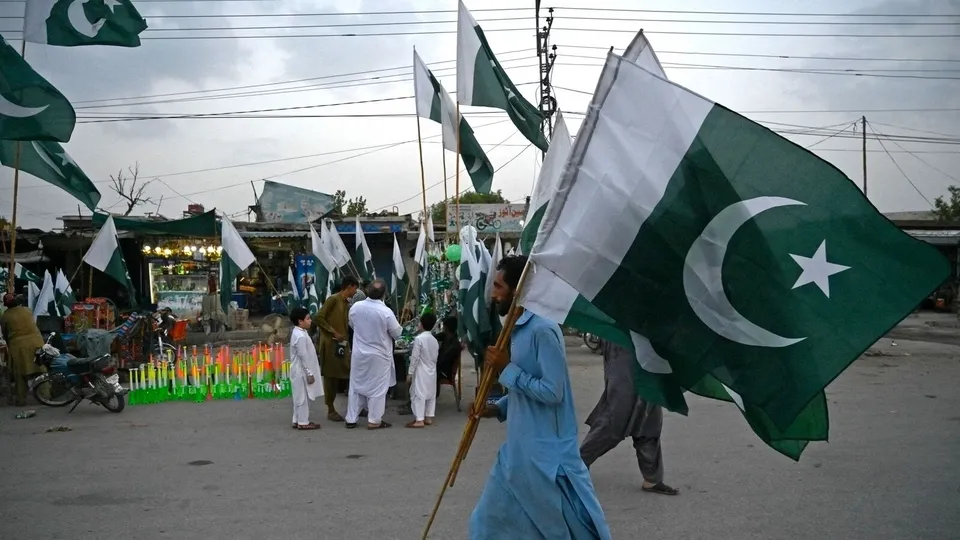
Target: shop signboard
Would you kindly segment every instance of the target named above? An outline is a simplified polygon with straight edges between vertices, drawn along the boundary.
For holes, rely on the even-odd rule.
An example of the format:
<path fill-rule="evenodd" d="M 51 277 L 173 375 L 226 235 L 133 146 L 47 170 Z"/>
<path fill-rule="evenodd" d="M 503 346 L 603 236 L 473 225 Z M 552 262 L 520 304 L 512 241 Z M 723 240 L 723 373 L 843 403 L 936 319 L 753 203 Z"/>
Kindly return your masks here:
<path fill-rule="evenodd" d="M 470 225 L 475 227 L 480 234 L 493 234 L 497 233 L 518 234 L 522 232 L 522 224 L 525 214 L 525 204 L 461 204 L 459 208 L 460 212 L 460 222 L 462 226 Z M 447 232 L 457 232 L 456 204 L 447 204 Z"/>
<path fill-rule="evenodd" d="M 297 223 L 312 222 L 328 214 L 334 208 L 334 196 L 327 194 L 270 181 L 265 181 L 263 191 L 259 198 L 259 204 L 264 221 L 275 223 Z"/>

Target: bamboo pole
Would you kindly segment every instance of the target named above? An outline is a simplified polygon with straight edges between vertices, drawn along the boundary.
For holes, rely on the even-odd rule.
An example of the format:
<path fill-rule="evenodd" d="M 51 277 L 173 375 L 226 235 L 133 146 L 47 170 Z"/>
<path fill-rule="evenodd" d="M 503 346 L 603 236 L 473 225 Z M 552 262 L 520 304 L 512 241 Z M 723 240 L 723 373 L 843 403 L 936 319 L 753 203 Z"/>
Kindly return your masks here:
<path fill-rule="evenodd" d="M 470 410 L 467 422 L 457 452 L 430 516 L 422 536 L 422 540 L 426 540 L 437 514 L 447 487 L 453 487 L 461 463 L 465 458 L 474 439 L 488 394 L 496 377 L 492 369 L 485 368 L 473 405 Z M 510 310 L 506 318 L 495 347 L 500 351 L 505 351 L 509 345 L 511 335 L 517 320 L 523 312 L 523 308 L 519 304 L 530 265 L 528 261 L 521 275 L 515 290 Z"/>
<path fill-rule="evenodd" d="M 10 255 L 7 290 L 12 294 L 16 294 L 15 287 L 15 269 L 17 226 L 18 203 L 21 150 L 21 141 L 16 141 L 15 147 L 14 170 L 13 204 L 10 227 L 11 225 Z M 21 45 L 21 55 L 25 60 L 25 53 L 26 41 L 24 38 Z"/>
<path fill-rule="evenodd" d="M 460 116 L 460 105 L 458 100 L 456 105 L 457 139 L 457 147 L 455 167 L 455 195 L 456 199 L 455 203 L 456 221 L 456 228 L 458 237 L 461 231 L 460 208 L 460 202 L 459 198 L 460 188 L 460 163 L 461 141 L 460 130 L 459 128 L 461 119 Z"/>

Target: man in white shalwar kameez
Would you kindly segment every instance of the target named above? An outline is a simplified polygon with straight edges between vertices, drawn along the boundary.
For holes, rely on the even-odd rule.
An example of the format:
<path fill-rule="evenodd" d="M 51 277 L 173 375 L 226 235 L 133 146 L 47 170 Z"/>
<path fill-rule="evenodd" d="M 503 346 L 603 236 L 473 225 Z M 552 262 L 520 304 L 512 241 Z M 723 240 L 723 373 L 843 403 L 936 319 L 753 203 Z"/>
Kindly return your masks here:
<path fill-rule="evenodd" d="M 411 408 L 415 417 L 413 421 L 406 424 L 406 428 L 420 428 L 432 424 L 435 413 L 437 386 L 437 364 L 439 353 L 439 342 L 431 332 L 436 323 L 436 316 L 432 313 L 424 313 L 420 319 L 420 333 L 413 339 L 407 383 L 411 385 Z"/>
<path fill-rule="evenodd" d="M 379 279 L 372 282 L 367 292 L 368 298 L 352 305 L 349 314 L 349 325 L 354 330 L 346 423 L 346 428 L 355 428 L 362 409 L 367 408 L 368 429 L 382 429 L 392 426 L 382 420 L 386 403 L 387 390 L 396 384 L 396 375 L 393 358 L 394 340 L 400 337 L 402 329 L 393 312 L 383 302 L 387 289 L 385 281 Z"/>
<path fill-rule="evenodd" d="M 308 331 L 311 325 L 311 320 L 308 310 L 300 306 L 291 310 L 290 317 L 294 327 L 291 333 L 290 352 L 291 359 L 290 370 L 290 375 L 293 403 L 293 429 L 310 430 L 319 429 L 321 426 L 309 421 L 309 402 L 325 395 L 320 380 L 320 368 L 316 350 Z"/>

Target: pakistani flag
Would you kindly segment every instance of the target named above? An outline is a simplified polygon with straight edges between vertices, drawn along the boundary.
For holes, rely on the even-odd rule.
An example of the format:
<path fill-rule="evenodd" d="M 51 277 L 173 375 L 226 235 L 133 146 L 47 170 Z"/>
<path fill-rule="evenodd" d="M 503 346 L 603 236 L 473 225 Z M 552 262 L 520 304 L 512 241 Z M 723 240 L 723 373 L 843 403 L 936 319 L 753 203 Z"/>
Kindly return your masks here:
<path fill-rule="evenodd" d="M 467 340 L 472 355 L 478 368 L 482 363 L 483 353 L 489 343 L 490 325 L 490 317 L 484 297 L 485 281 L 483 272 L 481 251 L 486 251 L 476 240 L 476 228 L 467 225 L 460 234 L 461 260 L 458 273 L 459 281 L 459 291 L 457 300 L 459 335 Z"/>
<path fill-rule="evenodd" d="M 310 284 L 306 293 L 305 305 L 312 317 L 318 313 L 321 306 L 321 301 L 317 293 L 316 282 Z M 329 289 L 326 293 L 330 294 Z"/>
<path fill-rule="evenodd" d="M 823 391 L 847 366 L 905 316 L 949 274 L 948 264 L 934 249 L 904 234 L 880 214 L 844 174 L 813 154 L 753 122 L 623 58 L 610 54 L 568 163 L 545 214 L 531 256 L 536 276 L 553 276 L 570 288 L 549 298 L 555 320 L 577 319 L 581 325 L 606 323 L 628 334 L 642 368 L 669 389 L 673 385 L 736 402 L 758 434 L 775 442 L 822 440 L 827 431 Z"/>
<path fill-rule="evenodd" d="M 27 292 L 27 305 L 32 314 L 35 310 L 40 294 L 40 289 L 35 282 L 29 282 Z"/>
<path fill-rule="evenodd" d="M 414 79 L 416 110 L 418 116 L 442 124 L 442 140 L 444 149 L 454 152 L 459 152 L 465 168 L 470 176 L 475 191 L 479 193 L 490 193 L 494 174 L 494 167 L 482 149 L 466 119 L 461 114 L 458 122 L 456 105 L 439 82 L 414 50 Z"/>
<path fill-rule="evenodd" d="M 323 220 L 321 240 L 328 251 L 333 257 L 337 268 L 350 264 L 351 259 L 349 252 L 348 252 L 332 219 L 327 218 Z"/>
<path fill-rule="evenodd" d="M 547 141 L 541 130 L 543 117 L 537 107 L 525 100 L 510 79 L 494 55 L 481 28 L 461 1 L 459 7 L 457 41 L 457 100 L 462 105 L 492 107 L 506 111 L 520 133 L 541 150 L 546 151 L 548 147 Z"/>
<path fill-rule="evenodd" d="M 69 281 L 64 273 L 62 269 L 58 271 L 54 287 L 55 298 L 58 310 L 64 317 L 69 316 L 71 312 L 71 308 L 76 301 L 76 299 Z"/>
<path fill-rule="evenodd" d="M 109 216 L 101 228 L 83 259 L 89 265 L 103 272 L 126 288 L 131 305 L 137 305 L 135 289 L 129 275 L 119 244 L 113 217 Z"/>
<path fill-rule="evenodd" d="M 288 297 L 288 310 L 302 306 L 301 294 L 300 293 L 298 283 L 295 277 L 292 267 L 288 267 L 288 280 L 291 291 Z"/>
<path fill-rule="evenodd" d="M 519 245 L 521 253 L 529 254 L 537 235 L 542 218 L 547 208 L 547 204 L 556 192 L 562 172 L 571 152 L 572 140 L 561 113 L 558 110 L 556 122 L 549 150 L 544 157 L 542 166 L 538 177 L 536 186 L 530 200 L 524 221 Z"/>
<path fill-rule="evenodd" d="M 51 141 L 32 141 L 19 143 L 11 141 L 0 141 L 0 164 L 13 168 L 19 164 L 19 169 L 62 189 L 82 203 L 91 211 L 95 210 L 101 195 L 92 182 L 59 143 Z M 17 146 L 19 146 L 19 162 L 17 156 Z"/>
<path fill-rule="evenodd" d="M 147 24 L 135 8 L 130 0 L 30 0 L 26 6 L 23 31 L 24 39 L 29 42 L 68 47 L 91 45 L 101 45 L 127 47 L 137 47 L 141 45 L 139 35 L 147 28 Z"/>
<path fill-rule="evenodd" d="M 257 260 L 228 218 L 224 217 L 221 220 L 221 237 L 222 256 L 220 266 L 220 291 L 221 305 L 224 313 L 228 313 L 228 307 L 232 297 L 234 283 L 241 272 Z"/>
<path fill-rule="evenodd" d="M 372 261 L 372 256 L 364 234 L 359 216 L 356 216 L 355 233 L 355 239 L 354 264 L 359 271 L 361 280 L 371 280 L 375 278 L 375 273 Z"/>
<path fill-rule="evenodd" d="M 423 306 L 428 306 L 431 292 L 431 281 L 429 259 L 429 254 L 427 246 L 429 236 L 426 224 L 429 221 L 422 221 L 421 224 L 414 258 L 418 266 L 419 280 L 419 304 Z"/>
<path fill-rule="evenodd" d="M 315 283 L 320 283 L 326 293 L 324 299 L 331 294 L 331 284 L 334 279 L 337 267 L 336 263 L 333 256 L 330 252 L 312 224 L 310 226 L 312 252 L 316 260 L 315 269 L 316 278 Z"/>
<path fill-rule="evenodd" d="M 398 317 L 402 314 L 403 306 L 408 285 L 408 281 L 406 278 L 406 270 L 401 251 L 395 233 L 393 236 L 393 252 L 392 257 L 393 267 L 391 285 L 391 291 L 396 299 L 397 312 Z"/>
<path fill-rule="evenodd" d="M 39 316 L 52 316 L 57 317 L 61 316 L 56 300 L 54 282 L 49 271 L 45 271 L 43 283 L 40 292 L 35 301 L 33 314 L 35 318 Z"/>
<path fill-rule="evenodd" d="M 30 282 L 37 283 L 41 283 L 41 278 L 29 270 L 24 267 L 19 263 L 14 263 L 14 278 Z M 8 279 L 9 270 L 6 265 L 0 268 L 0 285 L 5 286 Z"/>
<path fill-rule="evenodd" d="M 36 140 L 69 142 L 76 122 L 75 111 L 67 99 L 55 88 L 33 69 L 13 47 L 0 38 L 0 139 L 12 141 L 27 141 Z"/>

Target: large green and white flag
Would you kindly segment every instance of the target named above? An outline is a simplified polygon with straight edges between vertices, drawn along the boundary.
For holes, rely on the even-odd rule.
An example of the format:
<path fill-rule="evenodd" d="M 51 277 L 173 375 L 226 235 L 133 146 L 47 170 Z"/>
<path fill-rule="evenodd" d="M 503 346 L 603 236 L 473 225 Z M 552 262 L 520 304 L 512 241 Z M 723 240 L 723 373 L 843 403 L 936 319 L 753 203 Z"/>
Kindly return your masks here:
<path fill-rule="evenodd" d="M 66 142 L 70 140 L 76 121 L 75 111 L 67 99 L 59 91 L 32 68 L 16 50 L 0 37 L 0 139 L 11 141 L 28 141 L 37 140 Z"/>
<path fill-rule="evenodd" d="M 531 196 L 524 222 L 519 245 L 520 252 L 526 254 L 530 253 L 548 203 L 556 191 L 561 175 L 569 157 L 572 146 L 572 140 L 562 115 L 558 110 L 550 147 L 544 158 L 535 189 Z"/>
<path fill-rule="evenodd" d="M 432 278 L 430 271 L 428 242 L 430 235 L 428 228 L 429 219 L 424 219 L 421 223 L 414 258 L 418 266 L 419 284 L 418 288 L 419 292 L 419 305 L 424 306 L 429 305 L 432 288 Z"/>
<path fill-rule="evenodd" d="M 305 305 L 311 315 L 314 316 L 318 313 L 322 304 L 322 300 L 319 298 L 315 282 L 310 284 L 306 292 Z M 329 295 L 331 291 L 327 290 L 327 295 Z"/>
<path fill-rule="evenodd" d="M 131 304 L 137 306 L 137 296 L 120 248 L 116 228 L 112 216 L 109 215 L 83 259 L 84 262 L 106 274 L 126 288 Z"/>
<path fill-rule="evenodd" d="M 455 153 L 459 151 L 464 167 L 470 176 L 475 191 L 479 193 L 490 193 L 494 174 L 494 167 L 486 155 L 465 118 L 461 114 L 458 121 L 456 106 L 454 102 L 441 84 L 423 62 L 414 49 L 414 64 L 413 68 L 416 110 L 418 116 L 441 124 L 443 148 Z M 459 133 L 459 143 L 457 138 Z"/>
<path fill-rule="evenodd" d="M 483 31 L 461 1 L 459 5 L 457 43 L 457 100 L 462 105 L 491 107 L 506 111 L 508 115 L 521 134 L 542 151 L 548 150 L 548 143 L 541 130 L 543 117 L 538 108 L 523 98 L 520 92 L 509 78 L 490 48 Z"/>
<path fill-rule="evenodd" d="M 221 306 L 224 313 L 228 313 L 229 304 L 232 298 L 234 285 L 240 273 L 254 263 L 256 259 L 229 219 L 224 216 L 221 220 L 221 238 L 222 256 L 220 266 L 220 294 Z"/>
<path fill-rule="evenodd" d="M 356 215 L 355 234 L 355 249 L 353 259 L 355 265 L 360 273 L 361 280 L 370 280 L 375 279 L 375 271 L 372 262 L 372 256 L 363 231 L 360 217 Z"/>
<path fill-rule="evenodd" d="M 0 141 L 0 162 L 5 166 L 13 168 L 19 164 L 20 170 L 60 188 L 84 204 L 89 210 L 94 211 L 101 198 L 101 194 L 92 182 L 59 143 L 51 141 L 32 141 L 26 142 Z M 19 145 L 19 161 L 16 157 Z"/>
<path fill-rule="evenodd" d="M 493 284 L 495 279 L 498 265 L 503 258 L 503 248 L 499 232 L 496 235 L 495 242 L 490 257 L 489 267 L 486 278 L 484 294 L 485 302 L 490 305 L 492 301 Z"/>
<path fill-rule="evenodd" d="M 135 8 L 130 0 L 30 0 L 26 5 L 23 30 L 24 39 L 29 42 L 68 47 L 91 45 L 101 45 L 127 47 L 138 47 L 141 43 L 139 36 L 147 27 L 146 22 Z"/>
<path fill-rule="evenodd" d="M 76 303 L 76 298 L 69 281 L 64 273 L 62 269 L 58 271 L 55 283 L 55 298 L 59 313 L 65 317 L 70 315 L 73 304 Z"/>
<path fill-rule="evenodd" d="M 487 249 L 477 240 L 475 227 L 467 226 L 460 232 L 461 260 L 458 271 L 459 283 L 459 291 L 457 300 L 459 335 L 467 340 L 470 352 L 475 361 L 475 365 L 479 370 L 485 349 L 490 342 L 491 324 L 491 315 L 484 297 L 485 285 L 484 260 L 483 253 Z"/>
<path fill-rule="evenodd" d="M 646 372 L 670 378 L 682 388 L 695 389 L 715 380 L 742 409 L 767 423 L 776 438 L 800 440 L 827 426 L 799 426 L 804 420 L 825 421 L 827 415 L 814 411 L 826 385 L 907 314 L 949 274 L 949 265 L 934 249 L 906 235 L 883 217 L 842 172 L 813 154 L 752 121 L 611 53 L 557 190 L 545 213 L 531 256 L 537 274 L 551 274 L 571 287 L 567 294 L 549 299 L 560 320 L 596 309 L 595 324 L 605 317 L 628 334 L 636 349 L 648 348 L 640 364 Z"/>

